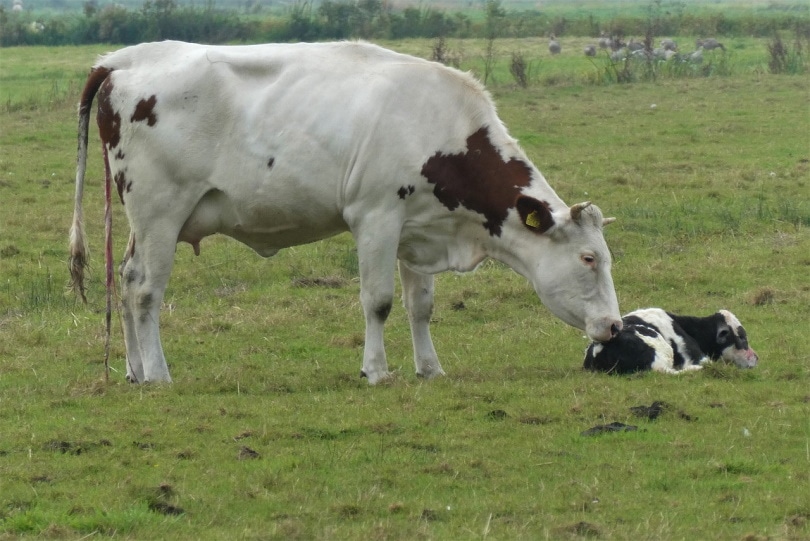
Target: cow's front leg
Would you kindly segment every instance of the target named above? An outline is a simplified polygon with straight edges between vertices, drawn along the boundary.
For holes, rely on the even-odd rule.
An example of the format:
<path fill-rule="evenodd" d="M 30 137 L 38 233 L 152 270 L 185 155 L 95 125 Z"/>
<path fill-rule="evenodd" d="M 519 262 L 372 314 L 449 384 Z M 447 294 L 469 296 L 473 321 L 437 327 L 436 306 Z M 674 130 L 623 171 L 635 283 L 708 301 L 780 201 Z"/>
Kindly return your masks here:
<path fill-rule="evenodd" d="M 360 297 L 365 316 L 365 342 L 363 364 L 361 375 L 368 378 L 369 384 L 375 384 L 389 376 L 387 361 L 384 346 L 384 324 L 390 313 L 393 301 L 395 284 L 394 276 L 396 269 L 396 252 L 398 237 L 388 237 L 382 229 L 378 228 L 356 236 L 360 271 L 361 287 Z"/>
<path fill-rule="evenodd" d="M 400 261 L 400 274 L 403 291 L 403 302 L 407 311 L 411 330 L 415 364 L 417 376 L 430 379 L 436 376 L 445 374 L 440 364 L 431 338 L 429 326 L 433 310 L 434 286 L 434 275 L 421 274 L 410 269 Z"/>
<path fill-rule="evenodd" d="M 125 339 L 127 354 L 127 376 L 130 381 L 137 383 L 171 381 L 160 338 L 159 327 L 160 308 L 173 263 L 175 243 L 171 228 L 155 225 L 150 235 L 134 232 L 121 271 Z"/>

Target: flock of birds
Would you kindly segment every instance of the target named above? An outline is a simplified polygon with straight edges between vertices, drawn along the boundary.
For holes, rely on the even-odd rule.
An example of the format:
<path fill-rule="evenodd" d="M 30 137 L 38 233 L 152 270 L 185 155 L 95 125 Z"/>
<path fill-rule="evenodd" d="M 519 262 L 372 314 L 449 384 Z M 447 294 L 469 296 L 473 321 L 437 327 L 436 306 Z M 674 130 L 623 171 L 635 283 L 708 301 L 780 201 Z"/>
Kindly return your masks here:
<path fill-rule="evenodd" d="M 649 60 L 666 61 L 674 59 L 699 65 L 703 60 L 703 51 L 709 51 L 720 49 L 725 52 L 725 46 L 715 38 L 705 38 L 697 39 L 695 43 L 696 49 L 690 53 L 683 54 L 678 51 L 678 45 L 674 40 L 667 38 L 661 40 L 659 47 L 652 48 L 643 41 L 635 41 L 632 37 L 627 44 L 620 37 L 610 36 L 602 32 L 597 44 L 590 44 L 584 47 L 583 51 L 586 57 L 596 57 L 598 50 L 610 51 L 609 55 L 612 61 L 617 62 L 630 58 Z M 552 55 L 560 54 L 562 50 L 561 45 L 554 34 L 551 34 L 548 48 Z"/>

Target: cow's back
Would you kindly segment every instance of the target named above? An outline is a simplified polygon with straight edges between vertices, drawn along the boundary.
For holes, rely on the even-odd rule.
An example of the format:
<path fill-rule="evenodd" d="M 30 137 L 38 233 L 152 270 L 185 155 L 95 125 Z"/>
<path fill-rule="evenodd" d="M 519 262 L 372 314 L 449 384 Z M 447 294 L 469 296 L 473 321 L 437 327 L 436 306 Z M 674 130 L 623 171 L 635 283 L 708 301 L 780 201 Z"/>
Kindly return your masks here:
<path fill-rule="evenodd" d="M 132 46 L 102 57 L 97 65 L 117 71 L 118 82 L 140 93 L 158 92 L 172 111 L 192 111 L 190 100 L 205 100 L 209 108 L 230 109 L 232 114 L 248 122 L 244 129 L 261 129 L 267 132 L 280 131 L 281 125 L 272 123 L 283 120 L 316 130 L 328 131 L 331 136 L 342 134 L 356 136 L 360 130 L 388 139 L 395 135 L 401 141 L 417 139 L 429 154 L 448 144 L 448 137 L 463 149 L 467 136 L 483 125 L 493 125 L 493 144 L 512 143 L 501 126 L 488 95 L 479 82 L 468 74 L 425 60 L 401 54 L 370 44 L 357 42 L 280 44 L 241 46 L 210 46 L 168 41 Z"/>
<path fill-rule="evenodd" d="M 526 159 L 498 119 L 489 95 L 473 77 L 454 69 L 364 43 L 278 44 L 243 46 L 206 46 L 173 41 L 136 45 L 105 56 L 95 67 L 112 71 L 108 100 L 121 118 L 121 152 L 111 152 L 113 173 L 127 176 L 127 189 L 161 193 L 156 183 L 173 182 L 188 211 L 199 205 L 180 239 L 191 241 L 218 232 L 233 236 L 262 253 L 323 238 L 352 227 L 352 217 L 374 209 L 383 216 L 399 207 L 398 189 L 423 182 L 422 166 L 431 156 L 465 151 L 468 136 L 486 125 L 491 142 L 502 151 Z M 411 199 L 412 211 L 426 212 L 421 221 L 428 224 L 442 208 L 427 192 Z"/>
<path fill-rule="evenodd" d="M 236 141 L 231 153 L 253 152 L 268 156 L 284 147 L 299 152 L 298 167 L 306 167 L 314 153 L 320 158 L 331 157 L 344 170 L 360 160 L 367 168 L 381 162 L 380 175 L 390 174 L 393 159 L 419 166 L 438 150 L 457 151 L 464 149 L 467 137 L 482 126 L 490 126 L 490 136 L 495 147 L 517 147 L 501 125 L 487 93 L 473 77 L 459 71 L 365 43 L 275 44 L 245 46 L 207 46 L 177 42 L 158 42 L 129 47 L 103 57 L 97 65 L 113 70 L 118 99 L 130 102 L 121 107 L 129 109 L 154 95 L 157 124 L 172 128 L 166 131 L 189 136 L 161 141 L 158 148 L 165 149 L 175 143 L 196 143 L 208 150 L 212 138 L 220 150 L 230 141 Z M 155 136 L 139 124 L 134 131 Z M 324 163 L 313 163 L 323 170 Z"/>

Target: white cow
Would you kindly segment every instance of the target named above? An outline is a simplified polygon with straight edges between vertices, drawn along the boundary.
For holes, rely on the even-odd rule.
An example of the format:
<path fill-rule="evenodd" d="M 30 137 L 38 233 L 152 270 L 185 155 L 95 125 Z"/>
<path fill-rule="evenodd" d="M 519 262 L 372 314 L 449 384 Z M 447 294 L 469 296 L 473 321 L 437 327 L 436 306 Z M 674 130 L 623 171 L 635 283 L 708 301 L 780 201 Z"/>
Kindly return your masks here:
<path fill-rule="evenodd" d="M 120 269 L 128 380 L 135 382 L 171 381 L 159 336 L 159 311 L 179 241 L 190 243 L 199 254 L 201 239 L 219 232 L 237 239 L 267 258 L 286 247 L 315 241 L 349 230 L 357 243 L 366 331 L 362 374 L 374 385 L 389 374 L 383 343 L 383 325 L 392 306 L 397 258 L 412 333 L 416 373 L 427 378 L 443 374 L 428 328 L 433 306 L 434 274 L 445 270 L 470 271 L 488 256 L 504 262 L 529 280 L 544 304 L 564 322 L 584 330 L 594 340 L 607 340 L 622 327 L 610 271 L 612 261 L 602 234 L 603 214 L 588 203 L 567 207 L 508 134 L 483 86 L 469 74 L 365 43 L 283 44 L 244 46 L 211 46 L 165 41 L 129 47 L 102 57 L 92 69 L 81 97 L 75 209 L 70 246 L 73 285 L 84 297 L 83 270 L 87 257 L 81 210 L 91 104 L 98 95 L 97 121 L 103 146 L 108 186 L 114 180 L 130 224 L 130 237 Z"/>

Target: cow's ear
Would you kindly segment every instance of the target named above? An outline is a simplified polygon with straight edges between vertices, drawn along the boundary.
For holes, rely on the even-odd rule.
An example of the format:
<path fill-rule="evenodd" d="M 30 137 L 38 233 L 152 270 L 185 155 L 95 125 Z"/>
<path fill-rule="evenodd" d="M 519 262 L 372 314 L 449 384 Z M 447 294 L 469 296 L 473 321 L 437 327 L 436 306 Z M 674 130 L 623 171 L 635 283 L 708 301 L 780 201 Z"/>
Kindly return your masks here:
<path fill-rule="evenodd" d="M 525 227 L 536 233 L 544 233 L 555 225 L 554 219 L 550 208 L 547 202 L 538 200 L 527 196 L 520 196 L 516 202 L 516 206 L 521 220 Z"/>

